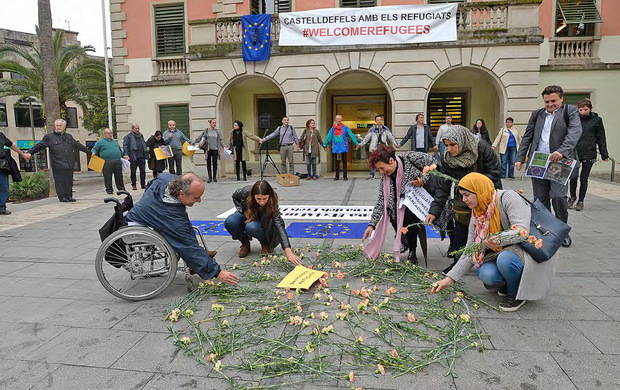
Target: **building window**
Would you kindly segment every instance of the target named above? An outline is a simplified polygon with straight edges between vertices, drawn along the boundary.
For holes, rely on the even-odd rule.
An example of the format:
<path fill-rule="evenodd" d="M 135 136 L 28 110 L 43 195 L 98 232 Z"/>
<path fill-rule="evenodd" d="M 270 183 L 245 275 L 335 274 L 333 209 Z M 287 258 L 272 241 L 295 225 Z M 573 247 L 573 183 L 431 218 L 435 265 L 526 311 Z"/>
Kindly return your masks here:
<path fill-rule="evenodd" d="M 354 8 L 371 7 L 375 7 L 377 4 L 376 0 L 341 0 L 340 3 L 340 7 L 347 8 Z"/>
<path fill-rule="evenodd" d="M 563 100 L 564 104 L 568 104 L 575 105 L 581 100 L 584 99 L 590 99 L 590 93 L 564 93 L 563 98 Z"/>
<path fill-rule="evenodd" d="M 466 122 L 466 93 L 431 93 L 428 100 L 427 122 L 434 134 L 436 134 L 437 130 L 445 121 L 445 115 L 452 115 L 452 123 L 465 126 Z"/>
<path fill-rule="evenodd" d="M 79 127 L 77 111 L 77 108 L 73 107 L 68 107 L 66 113 L 67 128 L 77 128 Z"/>
<path fill-rule="evenodd" d="M 277 13 L 292 12 L 292 0 L 251 0 L 250 5 L 250 14 L 257 14 L 268 13 L 270 14 Z"/>
<path fill-rule="evenodd" d="M 17 104 L 14 108 L 15 118 L 17 127 L 31 127 L 29 111 L 29 106 L 26 104 Z M 41 106 L 37 105 L 32 105 L 34 127 L 44 127 L 45 125 L 44 121 L 41 115 Z"/>
<path fill-rule="evenodd" d="M 6 104 L 4 103 L 0 103 L 0 127 L 8 127 L 8 121 L 6 108 Z"/>
<path fill-rule="evenodd" d="M 154 9 L 154 17 L 156 48 L 156 54 L 158 57 L 163 56 L 180 55 L 185 53 L 185 27 L 184 4 L 175 4 L 171 5 L 156 6 Z"/>
<path fill-rule="evenodd" d="M 593 36 L 595 33 L 595 24 L 603 22 L 594 0 L 557 0 L 556 7 L 556 36 L 572 37 L 577 36 Z"/>
<path fill-rule="evenodd" d="M 189 106 L 186 104 L 179 104 L 175 105 L 159 105 L 160 128 L 163 133 L 168 127 L 167 122 L 173 119 L 176 123 L 176 128 L 181 130 L 189 139 L 191 134 L 190 130 L 189 115 Z"/>

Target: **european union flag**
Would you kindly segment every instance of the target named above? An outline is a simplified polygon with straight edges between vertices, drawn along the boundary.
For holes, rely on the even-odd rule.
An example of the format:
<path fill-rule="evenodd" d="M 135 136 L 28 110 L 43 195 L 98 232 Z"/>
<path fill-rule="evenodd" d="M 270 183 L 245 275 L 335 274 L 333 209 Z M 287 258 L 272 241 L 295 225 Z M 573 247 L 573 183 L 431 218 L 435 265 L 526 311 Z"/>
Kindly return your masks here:
<path fill-rule="evenodd" d="M 242 38 L 242 47 L 243 59 L 246 61 L 264 61 L 269 59 L 271 50 L 271 14 L 258 14 L 256 15 L 245 15 L 241 17 L 242 29 L 243 33 Z"/>

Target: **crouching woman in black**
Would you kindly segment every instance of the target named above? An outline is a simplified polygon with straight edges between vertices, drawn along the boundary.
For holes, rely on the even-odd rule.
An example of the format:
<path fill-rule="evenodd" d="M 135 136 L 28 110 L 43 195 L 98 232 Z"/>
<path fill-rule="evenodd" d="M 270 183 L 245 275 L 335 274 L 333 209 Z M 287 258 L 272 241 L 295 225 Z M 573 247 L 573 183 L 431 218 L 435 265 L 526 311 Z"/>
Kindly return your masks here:
<path fill-rule="evenodd" d="M 276 193 L 267 181 L 261 180 L 250 186 L 242 187 L 234 192 L 232 198 L 237 211 L 225 220 L 225 228 L 231 234 L 232 238 L 241 242 L 239 253 L 240 258 L 246 257 L 251 252 L 250 243 L 252 238 L 258 239 L 261 244 L 261 254 L 270 254 L 275 247 L 281 245 L 288 260 L 295 265 L 301 264 L 300 259 L 292 251 L 285 225 L 279 211 L 278 198 Z"/>

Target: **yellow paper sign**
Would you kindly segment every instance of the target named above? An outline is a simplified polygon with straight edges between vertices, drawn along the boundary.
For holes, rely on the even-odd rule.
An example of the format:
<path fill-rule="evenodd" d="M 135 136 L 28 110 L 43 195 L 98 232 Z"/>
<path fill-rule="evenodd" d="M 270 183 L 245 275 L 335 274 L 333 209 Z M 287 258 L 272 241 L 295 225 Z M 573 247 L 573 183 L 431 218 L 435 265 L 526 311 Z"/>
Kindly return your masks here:
<path fill-rule="evenodd" d="M 189 157 L 193 156 L 194 152 L 193 150 L 189 150 L 189 147 L 190 145 L 187 141 L 183 143 L 182 147 L 182 151 L 185 156 L 189 156 Z"/>
<path fill-rule="evenodd" d="M 300 265 L 298 265 L 288 274 L 284 278 L 277 286 L 279 288 L 288 288 L 295 289 L 299 288 L 304 289 L 308 289 L 319 279 L 324 276 L 325 272 L 321 271 L 313 270 Z"/>
<path fill-rule="evenodd" d="M 102 172 L 105 162 L 105 160 L 98 156 L 93 154 L 90 159 L 90 160 L 88 164 L 88 169 L 90 169 L 97 172 Z"/>
<path fill-rule="evenodd" d="M 157 160 L 164 160 L 170 157 L 172 157 L 172 152 L 169 146 L 165 145 L 159 147 L 154 149 L 155 156 Z"/>

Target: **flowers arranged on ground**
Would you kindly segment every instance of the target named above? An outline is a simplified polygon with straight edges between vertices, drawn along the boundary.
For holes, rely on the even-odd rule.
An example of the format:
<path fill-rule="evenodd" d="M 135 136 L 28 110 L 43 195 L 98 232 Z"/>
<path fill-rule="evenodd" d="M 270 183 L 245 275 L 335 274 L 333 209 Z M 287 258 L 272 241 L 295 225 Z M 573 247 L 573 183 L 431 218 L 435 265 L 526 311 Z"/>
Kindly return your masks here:
<path fill-rule="evenodd" d="M 336 249 L 308 247 L 304 264 L 332 275 L 325 284 L 318 284 L 309 291 L 288 291 L 274 287 L 293 267 L 281 256 L 269 256 L 258 262 L 251 261 L 237 266 L 242 282 L 234 287 L 211 282 L 180 298 L 164 315 L 174 345 L 196 361 L 211 367 L 228 382 L 230 388 L 252 388 L 247 381 L 258 383 L 259 388 L 294 388 L 301 383 L 331 384 L 338 380 L 346 380 L 350 389 L 363 388 L 366 377 L 413 375 L 431 365 L 444 365 L 446 374 L 451 372 L 458 357 L 467 349 L 482 348 L 482 334 L 473 314 L 484 302 L 463 292 L 449 289 L 432 296 L 428 291 L 441 276 L 411 264 L 395 262 L 391 256 L 381 257 L 377 260 L 368 260 L 359 247 L 344 247 Z"/>

